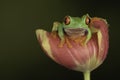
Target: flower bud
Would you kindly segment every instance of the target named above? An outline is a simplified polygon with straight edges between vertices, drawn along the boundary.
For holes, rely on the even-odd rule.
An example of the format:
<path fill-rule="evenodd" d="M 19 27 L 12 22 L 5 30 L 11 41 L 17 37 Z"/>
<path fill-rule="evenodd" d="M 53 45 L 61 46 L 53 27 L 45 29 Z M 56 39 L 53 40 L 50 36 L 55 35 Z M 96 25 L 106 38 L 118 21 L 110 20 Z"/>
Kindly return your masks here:
<path fill-rule="evenodd" d="M 92 17 L 89 26 L 92 33 L 92 37 L 91 38 L 85 46 L 77 43 L 73 40 L 68 38 L 66 35 L 66 37 L 69 41 L 72 47 L 68 47 L 67 43 L 66 41 L 62 48 L 57 45 L 60 43 L 60 39 L 57 34 L 57 32 L 48 32 L 42 29 L 37 29 L 36 32 L 37 38 L 41 46 L 44 50 L 47 55 L 52 59 L 59 64 L 64 66 L 70 69 L 78 71 L 85 72 L 83 73 L 89 72 L 93 70 L 99 66 L 103 62 L 106 57 L 108 50 L 109 39 L 108 32 L 108 25 L 106 21 L 104 19 L 95 17 L 93 19 Z M 56 36 L 53 36 L 53 34 L 56 34 Z M 88 74 L 85 74 L 85 78 L 87 75 Z"/>

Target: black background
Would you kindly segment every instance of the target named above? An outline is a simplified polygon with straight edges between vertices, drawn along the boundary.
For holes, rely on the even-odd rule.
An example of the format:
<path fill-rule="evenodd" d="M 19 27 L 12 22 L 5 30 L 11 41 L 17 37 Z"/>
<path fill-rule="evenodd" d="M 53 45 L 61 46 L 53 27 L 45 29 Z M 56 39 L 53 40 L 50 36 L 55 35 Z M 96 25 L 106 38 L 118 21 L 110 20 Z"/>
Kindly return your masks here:
<path fill-rule="evenodd" d="M 120 14 L 119 2 L 110 0 L 79 0 L 22 0 L 0 0 L 0 79 L 3 80 L 30 80 L 28 79 L 35 80 L 83 80 L 83 74 L 80 72 L 73 71 L 65 68 L 59 65 L 46 56 L 40 47 L 38 42 L 36 38 L 35 30 L 39 28 L 45 29 L 49 31 L 51 30 L 53 22 L 56 21 L 62 21 L 63 17 L 66 15 L 77 16 L 81 16 L 87 13 L 92 17 L 96 16 L 99 17 L 105 18 L 108 22 L 109 23 L 110 45 L 108 55 L 106 59 L 102 65 L 92 72 L 91 77 L 92 80 L 117 80 L 119 79 L 120 65 L 120 46 L 120 22 L 119 18 L 120 18 L 119 14 Z"/>

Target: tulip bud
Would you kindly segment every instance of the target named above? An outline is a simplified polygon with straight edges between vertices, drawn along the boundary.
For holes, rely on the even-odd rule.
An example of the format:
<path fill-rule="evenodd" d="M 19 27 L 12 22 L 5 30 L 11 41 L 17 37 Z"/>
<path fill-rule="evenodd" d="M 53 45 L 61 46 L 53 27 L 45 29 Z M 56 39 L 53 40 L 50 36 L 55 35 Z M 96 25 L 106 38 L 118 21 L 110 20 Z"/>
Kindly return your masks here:
<path fill-rule="evenodd" d="M 57 32 L 48 32 L 42 29 L 37 29 L 36 32 L 37 38 L 41 46 L 47 55 L 56 62 L 61 65 L 65 66 L 65 67 L 73 70 L 80 71 L 84 73 L 84 76 L 85 80 L 90 80 L 90 72 L 99 66 L 103 62 L 106 57 L 108 49 L 109 40 L 108 31 L 108 25 L 106 21 L 104 19 L 95 17 L 93 19 L 92 17 L 89 26 L 92 33 L 92 37 L 91 38 L 85 46 L 81 45 L 77 43 L 73 40 L 66 37 L 69 41 L 72 46 L 73 47 L 68 47 L 67 43 L 67 41 L 63 47 L 58 47 L 59 41 L 60 43 L 60 38 L 58 37 Z M 53 34 L 56 34 L 56 36 L 53 36 Z"/>

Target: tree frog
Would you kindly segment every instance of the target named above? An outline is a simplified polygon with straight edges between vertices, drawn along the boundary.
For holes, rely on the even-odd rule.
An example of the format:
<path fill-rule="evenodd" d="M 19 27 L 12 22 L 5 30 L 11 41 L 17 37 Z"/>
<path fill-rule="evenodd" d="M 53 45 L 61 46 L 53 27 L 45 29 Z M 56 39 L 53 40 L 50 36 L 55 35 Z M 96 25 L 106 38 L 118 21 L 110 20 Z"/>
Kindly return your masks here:
<path fill-rule="evenodd" d="M 82 17 L 77 17 L 65 16 L 64 21 L 62 23 L 58 22 L 54 22 L 52 30 L 52 32 L 57 32 L 58 35 L 61 41 L 60 42 L 59 47 L 62 47 L 63 46 L 65 42 L 69 44 L 70 45 L 69 41 L 67 40 L 65 36 L 67 35 L 67 37 L 72 38 L 74 41 L 74 38 L 77 42 L 77 39 L 82 41 L 80 42 L 84 45 L 88 44 L 87 43 L 91 38 L 92 33 L 91 32 L 90 27 L 89 29 L 90 18 L 88 14 L 85 14 L 87 15 L 83 15 Z"/>

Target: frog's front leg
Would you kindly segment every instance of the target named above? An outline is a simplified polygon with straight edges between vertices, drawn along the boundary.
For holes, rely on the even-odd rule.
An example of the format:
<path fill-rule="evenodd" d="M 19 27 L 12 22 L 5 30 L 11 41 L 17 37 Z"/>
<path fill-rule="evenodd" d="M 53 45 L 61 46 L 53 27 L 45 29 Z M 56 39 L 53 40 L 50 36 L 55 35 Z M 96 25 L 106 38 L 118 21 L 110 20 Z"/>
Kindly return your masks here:
<path fill-rule="evenodd" d="M 82 42 L 81 45 L 86 45 L 91 38 L 92 34 L 90 29 L 87 29 L 87 33 L 83 39 L 83 40 L 80 41 Z"/>
<path fill-rule="evenodd" d="M 52 31 L 51 35 L 55 38 L 57 37 L 57 34 L 58 28 L 60 24 L 59 22 L 54 22 L 53 24 Z"/>
<path fill-rule="evenodd" d="M 65 43 L 65 37 L 62 25 L 59 25 L 58 30 L 58 35 L 60 39 L 60 44 L 59 42 L 58 47 L 63 47 L 63 46 Z"/>

